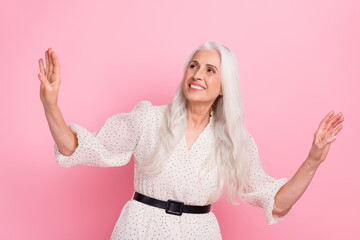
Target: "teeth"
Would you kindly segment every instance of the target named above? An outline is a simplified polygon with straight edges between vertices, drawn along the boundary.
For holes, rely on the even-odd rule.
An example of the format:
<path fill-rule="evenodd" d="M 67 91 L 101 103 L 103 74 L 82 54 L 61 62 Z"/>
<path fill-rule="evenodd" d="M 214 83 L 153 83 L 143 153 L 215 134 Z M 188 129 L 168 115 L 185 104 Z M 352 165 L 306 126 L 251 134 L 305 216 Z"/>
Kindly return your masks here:
<path fill-rule="evenodd" d="M 190 84 L 190 87 L 196 89 L 201 90 L 205 89 L 204 88 L 194 85 Z"/>

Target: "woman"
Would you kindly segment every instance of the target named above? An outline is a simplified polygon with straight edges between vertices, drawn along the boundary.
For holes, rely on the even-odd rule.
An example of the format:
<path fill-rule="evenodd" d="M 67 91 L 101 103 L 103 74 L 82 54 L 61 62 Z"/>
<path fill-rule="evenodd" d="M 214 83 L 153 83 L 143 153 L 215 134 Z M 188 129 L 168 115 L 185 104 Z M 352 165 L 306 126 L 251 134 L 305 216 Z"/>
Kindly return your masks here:
<path fill-rule="evenodd" d="M 91 132 L 77 124 L 66 124 L 57 105 L 58 92 L 60 83 L 60 64 L 52 48 L 45 52 L 46 70 L 41 58 L 39 62 L 41 87 L 40 94 L 51 132 L 55 141 L 54 148 L 57 162 L 63 167 L 82 165 L 105 167 L 123 166 L 128 163 L 134 154 L 134 183 L 135 193 L 133 198 L 126 203 L 114 228 L 111 239 L 221 239 L 221 234 L 217 220 L 211 209 L 211 205 L 220 198 L 226 182 L 226 195 L 229 202 L 236 205 L 235 197 L 264 209 L 266 224 L 274 224 L 284 219 L 308 186 L 317 168 L 325 159 L 331 144 L 341 129 L 344 118 L 341 113 L 334 115 L 332 110 L 321 122 L 315 134 L 309 155 L 291 179 L 284 178 L 276 179 L 269 176 L 263 170 L 255 140 L 246 130 L 239 84 L 238 64 L 235 55 L 226 47 L 215 42 L 206 42 L 190 55 L 185 65 L 184 76 L 171 104 L 155 106 L 148 101 L 139 102 L 130 113 L 117 113 L 108 119 L 99 131 Z"/>

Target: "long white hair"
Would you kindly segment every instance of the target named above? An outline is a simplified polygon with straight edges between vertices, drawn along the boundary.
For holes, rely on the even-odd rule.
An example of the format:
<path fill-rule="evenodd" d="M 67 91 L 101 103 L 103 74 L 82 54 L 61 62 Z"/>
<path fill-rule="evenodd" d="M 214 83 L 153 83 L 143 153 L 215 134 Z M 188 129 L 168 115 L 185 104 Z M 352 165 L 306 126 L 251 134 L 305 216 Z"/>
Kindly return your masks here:
<path fill-rule="evenodd" d="M 249 165 L 249 160 L 247 156 L 247 152 L 248 134 L 244 117 L 242 100 L 240 89 L 238 63 L 236 57 L 232 51 L 225 46 L 212 41 L 207 41 L 193 51 L 187 60 L 184 67 L 184 75 L 189 63 L 196 52 L 200 50 L 216 50 L 220 56 L 220 75 L 223 95 L 219 95 L 212 105 L 212 115 L 214 123 L 214 135 L 215 139 L 214 144 L 206 162 L 208 166 L 217 166 L 218 178 L 218 189 L 222 189 L 224 181 L 226 181 L 227 193 L 226 195 L 227 201 L 234 205 L 238 204 L 235 200 L 236 195 L 242 200 L 244 200 L 243 193 L 246 193 L 248 189 Z M 164 123 L 159 129 L 159 139 L 156 147 L 153 153 L 145 163 L 141 166 L 147 174 L 158 174 L 163 168 L 163 163 L 170 155 L 176 145 L 186 132 L 187 117 L 186 104 L 186 98 L 183 92 L 184 78 L 179 85 L 172 102 L 166 110 L 165 115 Z"/>

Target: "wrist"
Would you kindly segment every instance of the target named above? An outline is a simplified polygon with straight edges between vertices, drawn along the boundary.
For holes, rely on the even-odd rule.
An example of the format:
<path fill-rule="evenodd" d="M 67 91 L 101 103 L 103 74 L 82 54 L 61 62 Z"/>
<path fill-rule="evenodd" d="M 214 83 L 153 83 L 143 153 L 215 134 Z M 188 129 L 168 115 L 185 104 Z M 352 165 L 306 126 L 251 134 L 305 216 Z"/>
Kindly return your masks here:
<path fill-rule="evenodd" d="M 44 104 L 43 103 L 44 110 L 47 112 L 57 111 L 59 108 L 57 104 L 52 105 Z"/>
<path fill-rule="evenodd" d="M 306 160 L 305 159 L 305 164 L 307 165 L 309 169 L 314 170 L 316 170 L 319 166 L 322 163 L 317 160 L 315 160 L 308 156 Z"/>

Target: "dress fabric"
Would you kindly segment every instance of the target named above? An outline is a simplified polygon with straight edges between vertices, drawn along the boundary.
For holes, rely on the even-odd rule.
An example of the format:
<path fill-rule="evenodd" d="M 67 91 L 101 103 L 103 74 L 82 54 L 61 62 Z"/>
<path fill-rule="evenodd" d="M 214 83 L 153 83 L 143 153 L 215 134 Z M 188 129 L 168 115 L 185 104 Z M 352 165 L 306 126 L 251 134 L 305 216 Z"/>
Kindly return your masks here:
<path fill-rule="evenodd" d="M 203 205 L 212 204 L 218 200 L 220 196 L 218 185 L 216 168 L 204 174 L 202 165 L 214 142 L 213 127 L 214 123 L 212 115 L 208 124 L 188 151 L 185 136 L 181 138 L 170 157 L 164 164 L 164 170 L 159 174 L 151 177 L 143 172 L 139 166 L 152 153 L 155 148 L 158 137 L 158 130 L 163 120 L 167 105 L 156 106 L 145 100 L 138 103 L 129 113 L 118 113 L 108 118 L 99 131 L 91 132 L 79 125 L 74 123 L 67 124 L 78 137 L 78 145 L 73 154 L 69 156 L 62 155 L 55 142 L 54 147 L 55 156 L 59 165 L 65 168 L 82 165 L 102 167 L 116 167 L 126 165 L 134 155 L 134 185 L 135 191 L 151 197 L 166 201 L 169 199 L 178 200 L 190 205 Z M 116 223 L 111 236 L 111 240 L 144 239 L 198 239 L 217 240 L 222 239 L 219 224 L 213 212 L 202 214 L 184 213 L 180 216 L 165 213 L 166 210 L 144 204 L 130 198 L 124 206 Z M 275 194 L 289 179 L 285 178 L 277 179 L 268 176 L 263 170 L 259 156 L 257 146 L 250 134 L 248 153 L 251 158 L 251 176 L 250 180 L 251 190 L 246 197 L 246 202 L 264 209 L 265 219 L 268 225 L 278 223 L 287 216 L 289 212 L 281 218 L 275 218 L 272 214 Z"/>

